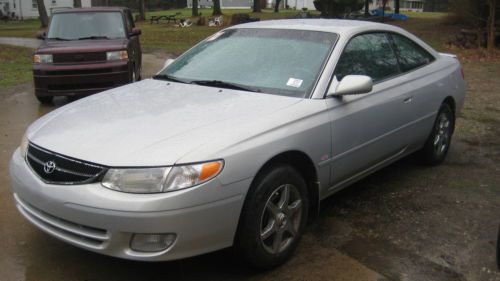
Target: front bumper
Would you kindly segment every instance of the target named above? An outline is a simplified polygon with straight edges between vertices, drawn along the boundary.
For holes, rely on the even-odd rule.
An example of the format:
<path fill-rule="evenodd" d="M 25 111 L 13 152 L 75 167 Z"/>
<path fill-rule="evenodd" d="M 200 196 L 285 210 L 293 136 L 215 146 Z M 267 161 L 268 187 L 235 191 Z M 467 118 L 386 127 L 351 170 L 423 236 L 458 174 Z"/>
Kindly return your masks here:
<path fill-rule="evenodd" d="M 174 192 L 158 194 L 129 194 L 106 189 L 99 184 L 73 185 L 54 185 L 44 183 L 33 173 L 17 149 L 11 160 L 10 167 L 11 185 L 17 208 L 23 216 L 42 230 L 66 242 L 91 251 L 122 258 L 149 261 L 160 261 L 178 259 L 197 255 L 232 246 L 243 202 L 243 194 L 250 184 L 250 179 L 224 186 L 216 179 L 192 188 Z M 134 233 L 158 234 L 163 233 L 176 233 L 177 239 L 169 248 L 160 252 L 147 253 L 134 251 L 130 247 L 131 238 Z"/>
<path fill-rule="evenodd" d="M 33 64 L 33 72 L 35 91 L 35 95 L 40 97 L 49 96 L 83 96 L 92 94 L 129 83 L 131 70 L 129 61 L 115 61 L 111 62 L 90 63 L 82 64 Z"/>

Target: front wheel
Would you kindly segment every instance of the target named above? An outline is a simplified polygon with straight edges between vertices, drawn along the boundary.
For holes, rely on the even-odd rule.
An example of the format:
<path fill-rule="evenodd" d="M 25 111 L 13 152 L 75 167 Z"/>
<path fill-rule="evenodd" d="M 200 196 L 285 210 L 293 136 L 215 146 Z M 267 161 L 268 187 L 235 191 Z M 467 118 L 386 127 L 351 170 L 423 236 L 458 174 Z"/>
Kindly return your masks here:
<path fill-rule="evenodd" d="M 41 103 L 44 104 L 48 104 L 52 103 L 53 99 L 53 96 L 36 96 L 37 100 Z"/>
<path fill-rule="evenodd" d="M 272 168 L 258 176 L 247 197 L 241 217 L 235 245 L 236 252 L 255 268 L 266 269 L 275 267 L 287 261 L 295 250 L 299 242 L 307 222 L 308 208 L 309 206 L 306 183 L 300 174 L 292 166 L 285 165 Z"/>
<path fill-rule="evenodd" d="M 450 146 L 455 123 L 455 116 L 449 104 L 445 103 L 441 106 L 439 111 L 432 130 L 425 144 L 420 153 L 422 161 L 426 164 L 433 165 L 437 165 L 442 163 L 445 159 L 447 155 Z"/>

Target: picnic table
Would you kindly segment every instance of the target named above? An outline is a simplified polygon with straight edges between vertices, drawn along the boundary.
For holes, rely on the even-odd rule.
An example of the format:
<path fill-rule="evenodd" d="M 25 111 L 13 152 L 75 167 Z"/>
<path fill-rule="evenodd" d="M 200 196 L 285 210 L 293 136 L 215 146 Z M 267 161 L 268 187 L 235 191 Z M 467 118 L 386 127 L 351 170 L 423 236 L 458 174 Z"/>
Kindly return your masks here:
<path fill-rule="evenodd" d="M 155 20 L 158 25 L 159 23 L 159 21 L 162 20 L 166 20 L 168 24 L 170 21 L 174 21 L 172 22 L 177 23 L 177 16 L 181 15 L 181 13 L 179 12 L 177 13 L 168 15 L 164 15 L 152 16 L 150 19 L 150 23 L 152 24 Z"/>

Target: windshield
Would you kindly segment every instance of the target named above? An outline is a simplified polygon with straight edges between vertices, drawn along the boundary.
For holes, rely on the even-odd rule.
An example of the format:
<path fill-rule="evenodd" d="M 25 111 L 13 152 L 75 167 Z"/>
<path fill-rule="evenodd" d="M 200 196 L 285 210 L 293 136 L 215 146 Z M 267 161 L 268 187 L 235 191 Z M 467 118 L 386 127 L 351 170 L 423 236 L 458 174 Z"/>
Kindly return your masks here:
<path fill-rule="evenodd" d="M 53 15 L 47 37 L 49 39 L 69 40 L 96 39 L 106 38 L 110 39 L 117 38 L 125 38 L 125 30 L 121 13 L 117 12 L 76 12 L 74 13 L 62 13 Z"/>
<path fill-rule="evenodd" d="M 333 33 L 299 30 L 261 29 L 232 29 L 219 32 L 210 37 L 183 55 L 157 75 L 158 79 L 167 78 L 171 80 L 210 86 L 221 87 L 225 85 L 231 85 L 236 89 L 244 89 L 266 93 L 298 97 L 306 97 L 312 90 L 325 61 L 334 45 L 337 35 Z"/>

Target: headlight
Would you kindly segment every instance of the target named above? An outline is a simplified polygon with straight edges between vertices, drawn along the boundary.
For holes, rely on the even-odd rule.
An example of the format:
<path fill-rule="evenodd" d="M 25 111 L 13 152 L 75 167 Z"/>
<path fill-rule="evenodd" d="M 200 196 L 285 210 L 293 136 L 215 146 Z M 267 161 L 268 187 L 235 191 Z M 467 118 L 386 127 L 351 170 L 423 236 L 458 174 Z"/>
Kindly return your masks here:
<path fill-rule="evenodd" d="M 25 158 L 27 154 L 28 147 L 29 141 L 26 134 L 23 135 L 20 146 L 20 152 L 23 158 Z"/>
<path fill-rule="evenodd" d="M 137 168 L 109 169 L 102 181 L 103 186 L 114 190 L 131 193 L 155 193 L 168 192 L 188 188 L 205 182 L 217 176 L 221 171 L 223 167 L 223 160 L 209 162 L 189 165 L 182 165 L 170 167 L 146 168 Z"/>
<path fill-rule="evenodd" d="M 51 63 L 53 62 L 53 58 L 52 54 L 35 54 L 33 57 L 33 62 L 36 63 Z"/>
<path fill-rule="evenodd" d="M 124 60 L 128 59 L 128 54 L 126 50 L 121 50 L 123 51 L 117 51 L 107 52 L 106 55 L 108 61 L 113 60 Z"/>

